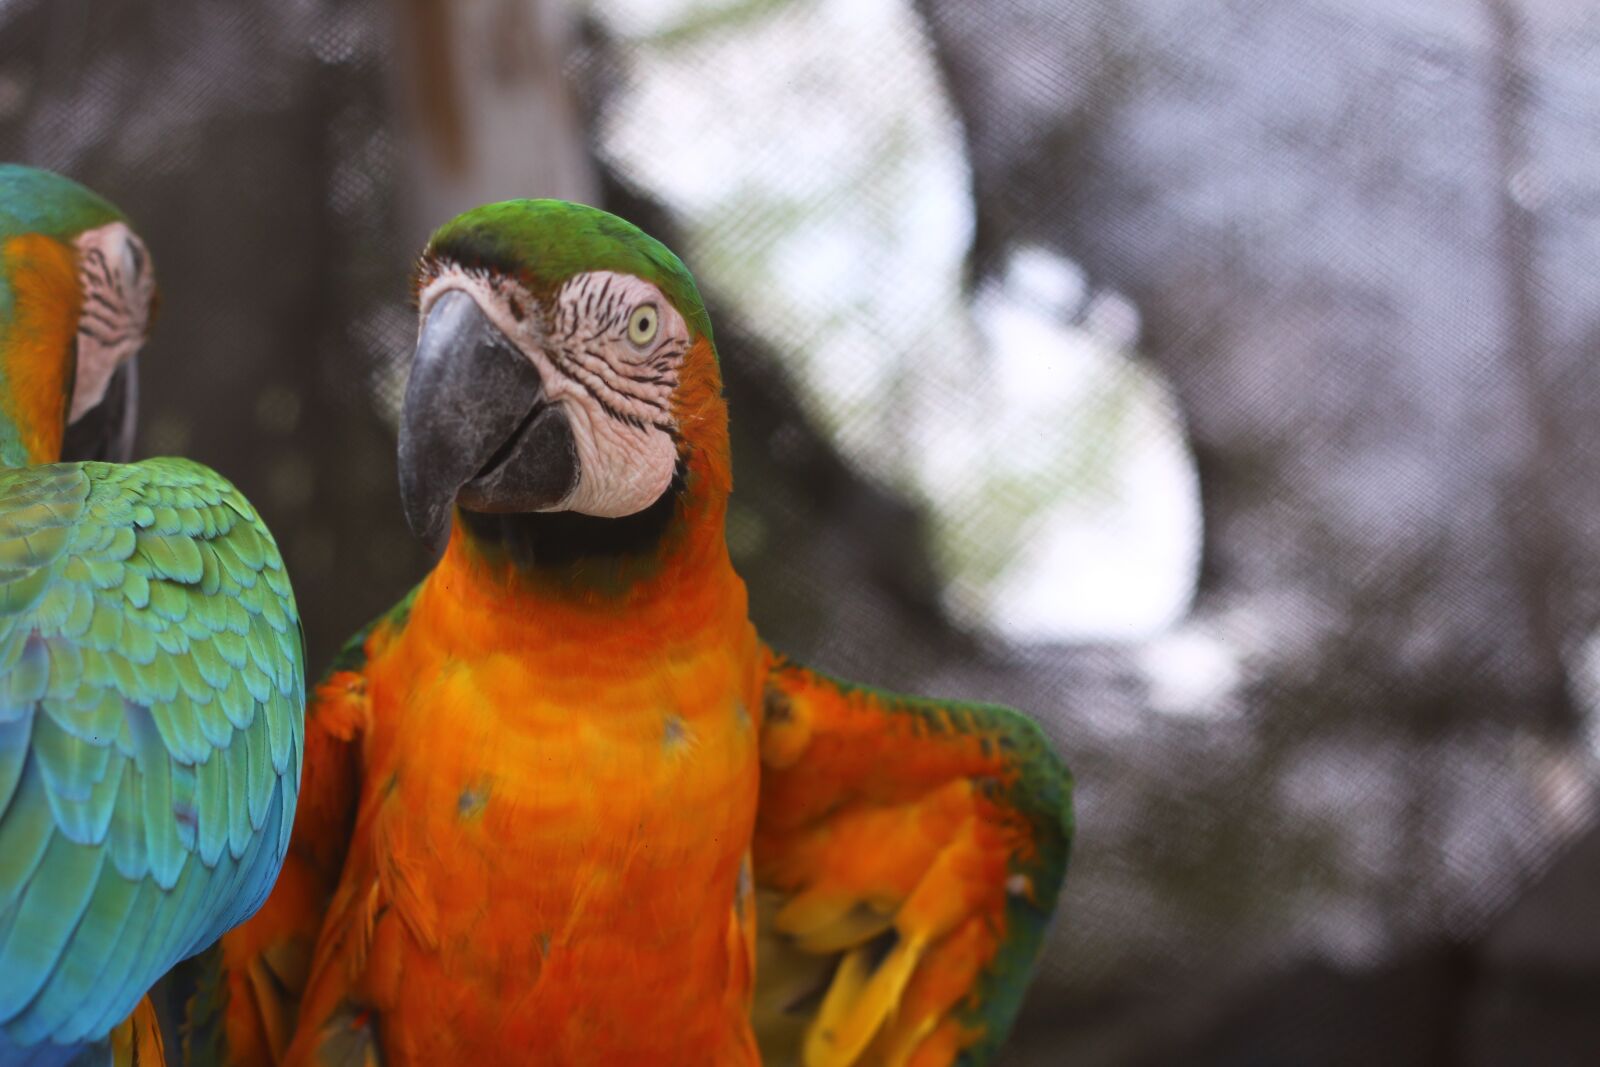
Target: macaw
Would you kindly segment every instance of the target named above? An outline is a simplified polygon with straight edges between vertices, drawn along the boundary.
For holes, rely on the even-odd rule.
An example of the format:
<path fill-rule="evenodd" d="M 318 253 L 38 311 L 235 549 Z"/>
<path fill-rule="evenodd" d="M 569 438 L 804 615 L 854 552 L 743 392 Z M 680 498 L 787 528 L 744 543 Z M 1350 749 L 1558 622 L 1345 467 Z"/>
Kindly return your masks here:
<path fill-rule="evenodd" d="M 160 1033 L 146 992 L 174 963 L 205 948 L 264 901 L 289 844 L 303 745 L 303 647 L 294 598 L 274 540 L 246 499 L 216 472 L 180 458 L 123 463 L 132 445 L 135 358 L 153 315 L 156 291 L 151 256 L 121 214 L 91 191 L 51 172 L 0 165 L 0 1065 L 163 1063 Z"/>
<path fill-rule="evenodd" d="M 479 207 L 442 226 L 427 245 L 415 279 L 420 329 L 400 422 L 399 461 L 404 509 L 415 532 L 444 553 L 420 585 L 351 642 L 314 693 L 307 716 L 305 788 L 284 874 L 261 913 L 221 939 L 190 1012 L 197 1061 L 240 1064 L 777 1064 L 977 1064 L 988 1060 L 1012 1023 L 1064 874 L 1072 828 L 1069 777 L 1037 726 L 1010 709 L 893 695 L 839 681 L 786 660 L 757 638 L 723 532 L 731 484 L 728 418 L 710 322 L 691 275 L 672 252 L 628 223 L 593 207 L 528 199 Z"/>

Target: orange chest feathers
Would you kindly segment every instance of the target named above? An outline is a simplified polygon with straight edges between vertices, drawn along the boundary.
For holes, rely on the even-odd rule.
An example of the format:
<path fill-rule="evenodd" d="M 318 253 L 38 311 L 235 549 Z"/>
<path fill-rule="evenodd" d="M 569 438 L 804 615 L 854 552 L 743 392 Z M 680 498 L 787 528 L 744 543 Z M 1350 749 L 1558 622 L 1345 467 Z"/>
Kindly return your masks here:
<path fill-rule="evenodd" d="M 553 617 L 529 623 L 515 641 L 471 640 L 473 622 L 425 589 L 406 628 L 369 660 L 367 677 L 372 709 L 355 843 L 379 897 L 365 981 L 397 1059 L 503 1060 L 520 1048 L 539 1047 L 549 1063 L 675 1062 L 737 1063 L 750 1045 L 745 1015 L 753 976 L 745 925 L 746 863 L 759 783 L 755 716 L 759 698 L 754 639 L 742 617 L 683 641 L 631 636 L 626 625 L 591 632 Z"/>

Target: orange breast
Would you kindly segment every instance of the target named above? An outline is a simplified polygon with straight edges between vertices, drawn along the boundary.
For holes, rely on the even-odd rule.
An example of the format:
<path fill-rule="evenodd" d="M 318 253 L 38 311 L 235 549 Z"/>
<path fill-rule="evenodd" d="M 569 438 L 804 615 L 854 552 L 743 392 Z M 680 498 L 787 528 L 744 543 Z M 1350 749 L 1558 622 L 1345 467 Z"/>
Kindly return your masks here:
<path fill-rule="evenodd" d="M 502 614 L 503 606 L 470 594 L 446 560 L 420 595 L 405 630 L 375 652 L 366 669 L 372 712 L 356 837 L 341 889 L 355 933 L 318 951 L 345 954 L 356 983 L 346 999 L 374 1011 L 385 1063 L 739 1064 L 757 1061 L 746 1018 L 753 968 L 741 921 L 741 871 L 751 838 L 758 789 L 756 648 L 738 583 L 663 609 L 635 606 L 638 618 L 597 616 L 592 605 Z"/>

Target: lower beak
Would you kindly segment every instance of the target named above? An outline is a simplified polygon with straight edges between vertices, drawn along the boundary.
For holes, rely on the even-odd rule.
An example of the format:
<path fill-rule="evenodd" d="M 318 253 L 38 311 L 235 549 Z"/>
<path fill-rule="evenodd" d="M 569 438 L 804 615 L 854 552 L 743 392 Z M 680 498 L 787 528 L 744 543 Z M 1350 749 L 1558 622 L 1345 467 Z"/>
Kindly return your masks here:
<path fill-rule="evenodd" d="M 429 547 L 437 549 L 447 536 L 451 509 L 456 504 L 478 511 L 517 512 L 541 510 L 562 502 L 576 483 L 577 462 L 569 424 L 559 408 L 547 403 L 538 371 L 524 353 L 494 325 L 469 293 L 452 290 L 435 299 L 421 327 L 403 408 L 399 441 L 399 462 L 402 499 L 409 526 Z"/>
<path fill-rule="evenodd" d="M 112 375 L 100 402 L 67 427 L 63 438 L 62 457 L 63 461 L 96 461 L 126 463 L 132 458 L 137 422 L 138 384 L 137 355 L 122 364 Z"/>

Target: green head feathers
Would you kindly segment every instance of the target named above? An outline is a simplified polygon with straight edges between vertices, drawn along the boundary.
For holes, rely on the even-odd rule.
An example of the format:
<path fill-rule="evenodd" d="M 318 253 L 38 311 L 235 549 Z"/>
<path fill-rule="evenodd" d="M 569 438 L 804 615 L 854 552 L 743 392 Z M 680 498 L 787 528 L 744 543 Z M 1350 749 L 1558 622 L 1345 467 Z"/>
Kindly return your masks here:
<path fill-rule="evenodd" d="M 116 221 L 126 221 L 123 215 L 107 201 L 76 182 L 51 172 L 17 164 L 0 164 L 0 239 L 32 232 L 68 241 L 79 233 Z"/>
<path fill-rule="evenodd" d="M 0 246 L 13 237 L 38 234 L 68 243 L 81 233 L 115 221 L 126 221 L 121 213 L 107 201 L 80 184 L 55 173 L 19 164 L 0 164 Z M 14 309 L 11 279 L 0 275 L 0 322 L 9 321 Z"/>
<path fill-rule="evenodd" d="M 664 293 L 696 334 L 712 340 L 711 324 L 691 273 L 671 250 L 630 223 L 601 209 L 554 199 L 520 199 L 481 206 L 456 217 L 433 234 L 424 259 L 448 259 L 465 267 L 490 269 L 515 277 L 533 293 L 552 293 L 575 274 L 602 270 L 630 274 L 651 282 Z"/>

